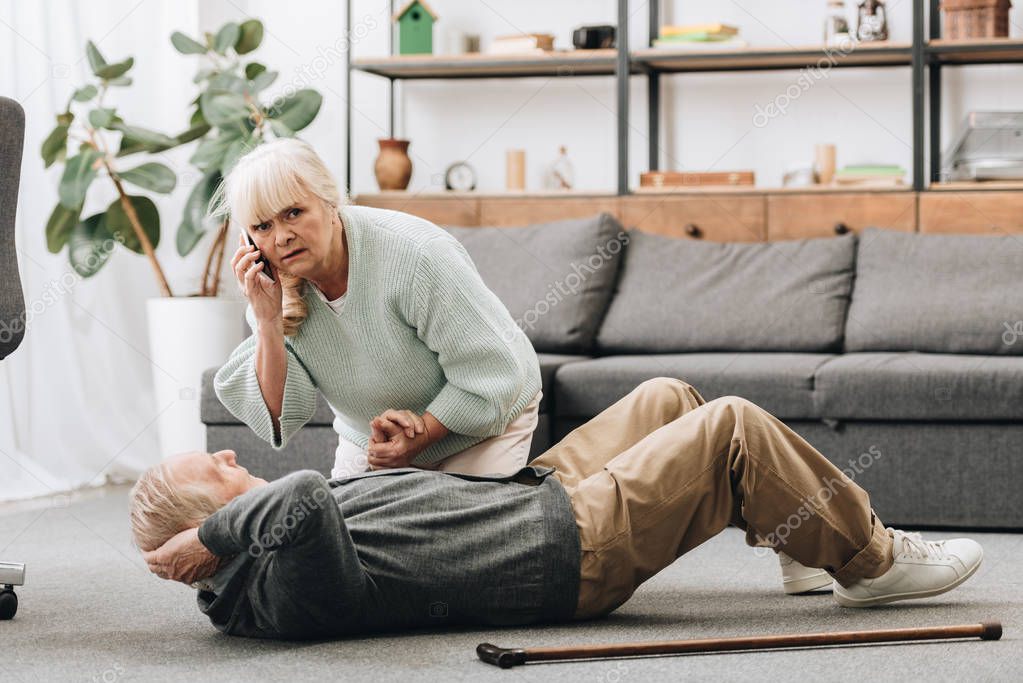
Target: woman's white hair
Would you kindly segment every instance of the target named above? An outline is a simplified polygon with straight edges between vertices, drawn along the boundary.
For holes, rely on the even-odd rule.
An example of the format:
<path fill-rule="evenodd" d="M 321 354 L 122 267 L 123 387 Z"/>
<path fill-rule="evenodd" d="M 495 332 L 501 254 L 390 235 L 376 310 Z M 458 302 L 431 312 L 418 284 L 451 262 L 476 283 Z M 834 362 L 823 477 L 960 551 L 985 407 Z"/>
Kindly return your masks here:
<path fill-rule="evenodd" d="M 210 215 L 227 216 L 241 230 L 268 220 L 304 197 L 315 196 L 327 203 L 341 216 L 342 197 L 336 181 L 324 162 L 309 144 L 295 138 L 281 138 L 259 146 L 240 158 L 217 189 L 210 203 Z M 283 293 L 283 311 L 284 333 L 289 336 L 296 334 L 308 314 L 304 300 L 306 281 L 302 278 L 279 272 Z"/>

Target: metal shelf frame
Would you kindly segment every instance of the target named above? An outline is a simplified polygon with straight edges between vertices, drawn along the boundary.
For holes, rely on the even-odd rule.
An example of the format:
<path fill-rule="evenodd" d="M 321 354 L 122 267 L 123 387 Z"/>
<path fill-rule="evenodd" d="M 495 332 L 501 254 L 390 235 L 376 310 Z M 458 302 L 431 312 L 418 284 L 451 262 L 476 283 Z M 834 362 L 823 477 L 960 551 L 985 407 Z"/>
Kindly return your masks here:
<path fill-rule="evenodd" d="M 827 52 L 824 47 L 795 48 L 790 50 L 749 49 L 733 52 L 685 53 L 648 49 L 629 51 L 629 1 L 617 0 L 616 48 L 596 54 L 555 54 L 538 59 L 493 57 L 436 59 L 394 58 L 395 34 L 393 25 L 389 26 L 388 51 L 391 58 L 352 60 L 350 33 L 346 53 L 346 131 L 345 188 L 351 194 L 352 132 L 352 75 L 356 70 L 388 79 L 389 103 L 388 135 L 395 135 L 396 82 L 400 80 L 607 76 L 614 75 L 616 92 L 617 195 L 629 195 L 629 87 L 632 75 L 647 78 L 648 169 L 657 171 L 660 166 L 661 76 L 674 73 L 751 71 L 797 69 L 816 64 Z M 952 42 L 941 41 L 941 0 L 913 0 L 913 43 L 868 45 L 833 62 L 833 66 L 864 68 L 909 67 L 911 80 L 912 144 L 912 189 L 920 192 L 941 181 L 941 110 L 942 68 L 961 65 L 1023 63 L 1023 41 L 1004 39 Z M 661 0 L 651 0 L 648 5 L 648 46 L 659 36 Z M 346 3 L 346 22 L 350 32 L 353 2 Z M 389 22 L 395 10 L 395 0 L 390 0 Z"/>

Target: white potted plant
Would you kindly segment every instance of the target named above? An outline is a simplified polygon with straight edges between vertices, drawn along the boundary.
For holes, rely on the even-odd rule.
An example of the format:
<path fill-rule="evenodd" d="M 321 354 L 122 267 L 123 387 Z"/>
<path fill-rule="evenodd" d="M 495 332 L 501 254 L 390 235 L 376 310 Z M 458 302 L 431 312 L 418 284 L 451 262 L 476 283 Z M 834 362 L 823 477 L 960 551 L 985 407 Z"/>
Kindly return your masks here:
<path fill-rule="evenodd" d="M 130 87 L 133 58 L 109 64 L 91 41 L 85 47 L 95 82 L 76 89 L 40 151 L 46 166 L 63 163 L 58 202 L 46 226 L 47 249 L 56 254 L 66 248 L 71 266 L 83 279 L 97 274 L 118 246 L 146 257 L 152 267 L 162 296 L 147 300 L 149 340 L 156 403 L 162 409 L 158 423 L 162 456 L 203 447 L 205 434 L 199 415 L 198 389 L 203 371 L 220 364 L 243 337 L 244 300 L 218 297 L 229 222 L 208 217 L 208 203 L 223 176 L 242 155 L 271 137 L 292 136 L 315 119 L 323 98 L 314 90 L 306 89 L 287 94 L 268 105 L 259 100 L 260 93 L 273 83 L 278 73 L 243 57 L 260 46 L 264 28 L 257 19 L 240 24 L 231 22 L 198 41 L 175 31 L 170 40 L 180 53 L 199 55 L 202 63 L 194 79 L 200 90 L 187 129 L 174 137 L 125 123 L 114 108 L 104 106 L 103 99 L 110 87 Z M 188 256 L 208 233 L 213 235 L 197 293 L 174 296 L 155 253 L 161 235 L 159 210 L 148 196 L 128 193 L 126 185 L 166 195 L 176 187 L 177 175 L 165 165 L 155 161 L 140 163 L 128 157 L 157 154 L 193 142 L 197 145 L 189 161 L 202 176 L 189 195 L 175 236 L 178 255 Z M 82 213 L 91 184 L 101 176 L 110 180 L 118 197 L 103 211 L 84 217 Z"/>

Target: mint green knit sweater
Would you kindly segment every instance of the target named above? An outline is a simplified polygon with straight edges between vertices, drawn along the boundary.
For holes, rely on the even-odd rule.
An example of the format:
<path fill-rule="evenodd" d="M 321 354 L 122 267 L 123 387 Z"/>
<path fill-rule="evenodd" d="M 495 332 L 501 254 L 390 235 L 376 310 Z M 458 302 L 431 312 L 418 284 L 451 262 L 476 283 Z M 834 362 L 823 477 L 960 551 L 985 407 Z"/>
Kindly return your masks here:
<path fill-rule="evenodd" d="M 225 407 L 276 450 L 284 449 L 290 437 L 315 413 L 318 390 L 343 417 L 333 422 L 338 434 L 364 448 L 368 447 L 369 421 L 389 408 L 431 413 L 452 432 L 417 456 L 417 464 L 434 463 L 492 436 L 500 435 L 542 388 L 538 360 L 531 344 L 494 293 L 485 286 L 465 249 L 453 236 L 430 222 L 400 212 L 348 205 L 341 210 L 350 252 L 348 289 L 344 309 L 338 315 L 307 285 L 308 316 L 295 336 L 285 338 L 287 370 L 278 440 L 255 373 L 256 334 L 241 343 L 215 375 L 214 390 Z M 250 305 L 245 315 L 254 332 L 257 325 Z"/>

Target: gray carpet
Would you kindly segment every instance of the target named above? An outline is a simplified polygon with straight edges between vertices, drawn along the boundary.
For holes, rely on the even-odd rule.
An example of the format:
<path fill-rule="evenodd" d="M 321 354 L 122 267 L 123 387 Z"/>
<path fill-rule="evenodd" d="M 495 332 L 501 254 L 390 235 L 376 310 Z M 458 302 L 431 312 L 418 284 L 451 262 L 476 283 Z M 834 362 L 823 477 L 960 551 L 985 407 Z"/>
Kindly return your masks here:
<path fill-rule="evenodd" d="M 432 680 L 599 681 L 621 683 L 693 677 L 720 680 L 1020 680 L 1023 676 L 1023 582 L 1020 578 L 1023 534 L 971 534 L 985 546 L 985 564 L 966 584 L 945 596 L 869 610 L 837 608 L 829 594 L 793 597 L 782 595 L 775 556 L 757 556 L 734 528 L 697 549 L 643 587 L 629 603 L 607 619 L 589 623 L 520 629 L 422 633 L 311 644 L 238 639 L 219 634 L 197 610 L 192 589 L 153 577 L 128 542 L 126 488 L 118 487 L 77 500 L 59 498 L 48 503 L 0 507 L 0 559 L 28 563 L 28 584 L 19 591 L 22 605 L 14 622 L 0 622 L 0 681 L 147 681 L 208 679 L 222 681 L 323 680 L 328 679 L 388 681 Z M 1001 642 L 968 641 L 708 655 L 532 665 L 505 672 L 476 661 L 474 645 L 485 640 L 509 647 L 713 637 L 969 623 L 1000 619 L 1006 632 Z M 925 535 L 936 538 L 951 536 L 936 532 Z"/>

